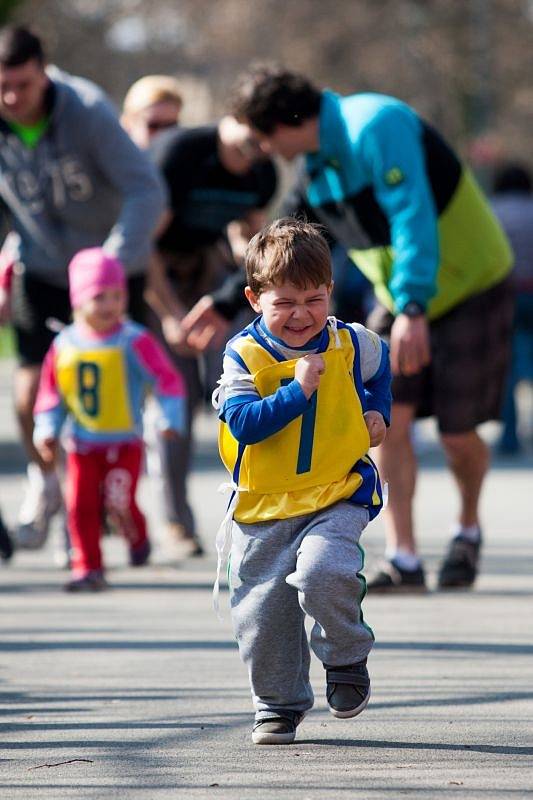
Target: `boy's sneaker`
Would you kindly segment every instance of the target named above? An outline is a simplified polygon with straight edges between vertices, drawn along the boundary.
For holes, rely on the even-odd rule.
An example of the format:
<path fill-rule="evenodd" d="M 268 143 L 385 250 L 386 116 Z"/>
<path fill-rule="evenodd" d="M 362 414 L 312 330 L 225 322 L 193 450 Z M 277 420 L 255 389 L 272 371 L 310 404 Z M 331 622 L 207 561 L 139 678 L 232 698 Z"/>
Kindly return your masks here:
<path fill-rule="evenodd" d="M 455 588 L 467 588 L 472 586 L 477 576 L 480 553 L 482 540 L 473 541 L 458 533 L 451 541 L 448 552 L 440 568 L 438 576 L 438 587 L 442 589 Z"/>
<path fill-rule="evenodd" d="M 365 660 L 350 666 L 333 667 L 325 665 L 326 671 L 326 696 L 330 711 L 336 718 L 348 718 L 355 717 L 365 709 L 370 699 L 370 681 Z"/>
<path fill-rule="evenodd" d="M 14 547 L 9 533 L 1 517 L 0 518 L 0 558 L 4 561 L 9 561 L 12 556 L 14 551 Z"/>
<path fill-rule="evenodd" d="M 421 565 L 414 570 L 407 570 L 402 568 L 393 561 L 384 561 L 380 570 L 376 573 L 374 577 L 367 582 L 367 592 L 376 593 L 425 593 L 427 590 L 424 571 Z"/>
<path fill-rule="evenodd" d="M 141 544 L 134 548 L 130 547 L 130 565 L 134 567 L 138 567 L 146 565 L 148 563 L 151 552 L 151 546 L 150 542 L 147 538 Z"/>
<path fill-rule="evenodd" d="M 55 472 L 43 473 L 36 463 L 30 463 L 27 469 L 28 485 L 19 515 L 19 523 L 15 535 L 17 546 L 23 549 L 39 549 L 45 544 L 52 518 L 60 509 L 62 505 L 62 496 L 58 478 Z"/>
<path fill-rule="evenodd" d="M 303 718 L 303 714 L 295 711 L 287 710 L 279 713 L 275 712 L 261 717 L 260 719 L 255 721 L 252 731 L 252 740 L 254 744 L 288 744 L 294 741 L 296 733 L 296 728 Z"/>
<path fill-rule="evenodd" d="M 64 591 L 71 593 L 75 593 L 98 592 L 106 590 L 109 587 L 105 579 L 101 570 L 93 570 L 77 578 L 75 578 L 64 585 Z"/>

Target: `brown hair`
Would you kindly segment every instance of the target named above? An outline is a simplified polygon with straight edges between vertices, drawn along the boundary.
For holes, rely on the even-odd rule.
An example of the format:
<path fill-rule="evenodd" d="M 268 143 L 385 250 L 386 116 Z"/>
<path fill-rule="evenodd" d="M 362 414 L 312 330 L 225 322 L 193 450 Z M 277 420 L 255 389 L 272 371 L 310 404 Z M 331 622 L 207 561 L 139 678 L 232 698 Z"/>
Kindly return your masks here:
<path fill-rule="evenodd" d="M 293 218 L 283 218 L 275 221 L 263 229 L 252 238 L 248 245 L 245 256 L 247 283 L 256 295 L 270 285 L 278 286 L 288 282 L 301 289 L 312 286 L 317 288 L 322 285 L 329 285 L 332 280 L 332 274 L 330 250 L 319 226 L 314 224 Z"/>

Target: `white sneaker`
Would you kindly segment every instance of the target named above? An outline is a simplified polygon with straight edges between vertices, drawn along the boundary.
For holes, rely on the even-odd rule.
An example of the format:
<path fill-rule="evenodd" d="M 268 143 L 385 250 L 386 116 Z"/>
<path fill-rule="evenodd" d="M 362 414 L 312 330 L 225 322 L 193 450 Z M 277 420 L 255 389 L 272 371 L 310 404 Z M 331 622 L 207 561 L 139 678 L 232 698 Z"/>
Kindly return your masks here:
<path fill-rule="evenodd" d="M 40 549 L 46 541 L 52 517 L 62 508 L 62 496 L 58 478 L 55 472 L 43 473 L 36 463 L 30 463 L 27 468 L 28 486 L 19 514 L 19 523 L 15 535 L 18 547 L 24 549 Z"/>

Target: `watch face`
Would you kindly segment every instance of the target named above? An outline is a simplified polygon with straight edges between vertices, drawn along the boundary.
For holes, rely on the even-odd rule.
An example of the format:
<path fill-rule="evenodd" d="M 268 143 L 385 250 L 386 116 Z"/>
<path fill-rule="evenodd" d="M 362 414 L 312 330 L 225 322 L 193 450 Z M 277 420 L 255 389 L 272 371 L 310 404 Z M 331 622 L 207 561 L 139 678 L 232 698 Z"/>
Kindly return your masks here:
<path fill-rule="evenodd" d="M 422 315 L 424 312 L 423 308 L 417 303 L 412 301 L 408 303 L 403 309 L 402 313 L 410 317 L 414 317 Z"/>

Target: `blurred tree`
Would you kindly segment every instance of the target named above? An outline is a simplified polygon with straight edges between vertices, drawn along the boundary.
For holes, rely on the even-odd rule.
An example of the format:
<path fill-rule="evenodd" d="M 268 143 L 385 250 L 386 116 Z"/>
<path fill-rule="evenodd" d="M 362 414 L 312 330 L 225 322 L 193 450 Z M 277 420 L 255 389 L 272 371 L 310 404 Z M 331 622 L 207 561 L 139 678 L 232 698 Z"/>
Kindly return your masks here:
<path fill-rule="evenodd" d="M 277 60 L 309 74 L 317 82 L 343 92 L 371 90 L 393 94 L 409 102 L 467 152 L 471 139 L 490 133 L 492 141 L 500 141 L 508 153 L 532 161 L 533 93 L 529 76 L 533 73 L 533 0 L 334 0 L 330 4 L 320 0 L 260 0 L 68 0 L 20 0 L 13 15 L 18 21 L 29 22 L 44 36 L 52 60 L 69 70 L 100 82 L 118 102 L 133 81 L 146 72 L 171 72 L 191 87 L 184 111 L 196 110 L 196 117 L 219 114 L 235 75 L 253 60 Z"/>
<path fill-rule="evenodd" d="M 6 24 L 9 21 L 15 6 L 21 3 L 21 0 L 0 0 L 0 25 Z"/>

